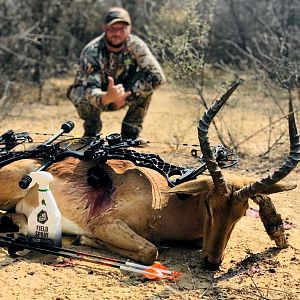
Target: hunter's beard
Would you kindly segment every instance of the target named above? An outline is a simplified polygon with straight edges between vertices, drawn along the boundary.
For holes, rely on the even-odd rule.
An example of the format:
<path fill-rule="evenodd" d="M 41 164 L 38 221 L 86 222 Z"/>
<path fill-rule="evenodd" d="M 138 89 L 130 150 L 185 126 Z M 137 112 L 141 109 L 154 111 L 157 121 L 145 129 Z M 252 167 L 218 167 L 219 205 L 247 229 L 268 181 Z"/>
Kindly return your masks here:
<path fill-rule="evenodd" d="M 109 40 L 108 40 L 106 36 L 105 40 L 108 45 L 113 48 L 118 49 L 120 48 L 124 45 L 126 41 L 124 41 L 118 44 L 114 44 Z"/>

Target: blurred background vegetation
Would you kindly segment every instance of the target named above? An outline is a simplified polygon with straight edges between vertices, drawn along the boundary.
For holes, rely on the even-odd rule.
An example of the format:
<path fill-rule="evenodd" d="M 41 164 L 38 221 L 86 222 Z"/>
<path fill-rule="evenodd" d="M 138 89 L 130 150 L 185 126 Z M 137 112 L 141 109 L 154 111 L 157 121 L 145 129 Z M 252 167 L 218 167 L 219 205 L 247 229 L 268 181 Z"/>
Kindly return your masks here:
<path fill-rule="evenodd" d="M 181 86 L 194 88 L 202 106 L 207 107 L 205 92 L 212 80 L 218 80 L 224 88 L 229 81 L 247 73 L 257 80 L 263 91 L 276 105 L 284 116 L 284 105 L 278 99 L 278 93 L 284 94 L 284 98 L 290 97 L 296 99 L 296 105 L 300 105 L 300 0 L 294 0 L 173 0 L 42 0 L 0 0 L 0 109 L 2 116 L 5 109 L 9 111 L 16 99 L 21 99 L 25 89 L 36 89 L 31 101 L 42 101 L 45 82 L 50 78 L 62 78 L 74 75 L 81 51 L 86 44 L 102 32 L 103 17 L 111 6 L 120 6 L 125 8 L 132 14 L 133 32 L 146 41 L 164 68 L 169 83 L 175 82 L 177 87 Z M 226 144 L 221 135 L 218 135 L 222 142 Z M 230 144 L 237 144 L 230 140 Z M 219 79 L 217 74 L 222 74 Z M 60 96 L 65 99 L 65 94 Z"/>
<path fill-rule="evenodd" d="M 132 0 L 116 1 L 94 0 L 0 0 L 0 98 L 6 93 L 10 83 L 19 81 L 33 83 L 41 87 L 45 79 L 65 73 L 74 67 L 85 44 L 101 33 L 103 16 L 110 6 L 122 6 L 129 10 L 133 21 L 133 32 L 148 42 L 171 78 L 186 80 L 200 89 L 205 78 L 203 73 L 208 66 L 234 72 L 238 75 L 239 70 L 253 69 L 259 78 L 289 91 L 296 90 L 300 91 L 299 69 L 300 63 L 300 0 L 193 0 Z"/>

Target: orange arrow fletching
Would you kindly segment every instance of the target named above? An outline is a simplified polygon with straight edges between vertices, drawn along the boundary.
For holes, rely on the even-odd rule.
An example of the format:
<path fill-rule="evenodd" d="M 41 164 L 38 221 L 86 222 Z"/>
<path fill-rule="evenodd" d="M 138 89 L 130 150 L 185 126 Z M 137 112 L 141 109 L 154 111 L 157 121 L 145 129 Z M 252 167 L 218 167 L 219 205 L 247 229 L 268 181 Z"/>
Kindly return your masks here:
<path fill-rule="evenodd" d="M 145 271 L 144 276 L 149 279 L 157 279 L 162 280 L 164 279 L 171 280 L 175 281 L 180 279 L 181 278 L 177 278 L 183 274 L 179 272 L 170 271 L 164 266 L 160 263 L 158 262 L 154 264 L 145 269 Z"/>
<path fill-rule="evenodd" d="M 150 268 L 147 268 L 144 272 L 144 277 L 145 277 L 152 280 L 156 279 L 163 280 L 165 277 L 165 275 L 164 275 L 160 272 L 154 268 L 148 267 Z"/>

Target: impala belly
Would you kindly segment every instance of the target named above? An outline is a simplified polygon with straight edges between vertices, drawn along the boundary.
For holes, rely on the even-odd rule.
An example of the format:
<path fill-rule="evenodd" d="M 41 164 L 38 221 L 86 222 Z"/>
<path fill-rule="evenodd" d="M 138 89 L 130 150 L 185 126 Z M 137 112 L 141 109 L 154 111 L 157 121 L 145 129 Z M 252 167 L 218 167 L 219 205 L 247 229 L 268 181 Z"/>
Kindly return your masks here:
<path fill-rule="evenodd" d="M 74 222 L 63 217 L 62 218 L 62 232 L 65 234 L 81 235 L 85 234 L 85 231 L 75 223 Z"/>
<path fill-rule="evenodd" d="M 70 234 L 81 235 L 85 233 L 85 231 L 74 222 L 62 216 L 61 220 L 62 224 L 62 232 L 66 234 Z M 36 207 L 32 206 L 25 201 L 20 201 L 16 206 L 16 212 L 22 214 L 23 214 L 28 218 L 29 216 Z"/>

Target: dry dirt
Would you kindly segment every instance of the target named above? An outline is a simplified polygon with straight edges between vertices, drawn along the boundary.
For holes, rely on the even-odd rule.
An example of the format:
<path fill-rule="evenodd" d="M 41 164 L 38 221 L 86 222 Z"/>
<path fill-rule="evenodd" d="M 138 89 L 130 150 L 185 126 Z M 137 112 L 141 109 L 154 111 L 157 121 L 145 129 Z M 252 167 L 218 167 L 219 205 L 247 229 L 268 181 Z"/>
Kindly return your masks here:
<path fill-rule="evenodd" d="M 158 260 L 171 269 L 184 273 L 182 280 L 176 282 L 150 281 L 138 276 L 107 267 L 63 259 L 34 252 L 24 252 L 17 258 L 8 257 L 5 249 L 0 249 L 0 276 L 1 280 L 0 299 L 147 299 L 151 300 L 168 299 L 300 299 L 300 237 L 299 233 L 300 215 L 300 190 L 298 186 L 295 190 L 271 196 L 278 211 L 291 227 L 286 233 L 289 241 L 289 248 L 279 251 L 267 235 L 259 218 L 246 216 L 237 224 L 227 247 L 223 264 L 218 272 L 207 272 L 202 269 L 201 251 L 176 245 L 161 247 Z M 180 165 L 184 163 L 197 164 L 197 160 L 192 160 L 189 154 L 191 147 L 176 144 L 188 143 L 192 144 L 197 143 L 197 121 L 203 111 L 192 91 L 176 92 L 174 87 L 164 86 L 156 92 L 144 125 L 142 136 L 151 141 L 146 151 L 161 154 L 165 159 Z M 82 123 L 71 103 L 66 100 L 64 93 L 71 78 L 58 78 L 48 82 L 45 90 L 44 103 L 37 103 L 33 100 L 36 96 L 31 89 L 25 90 L 22 96 L 15 98 L 14 107 L 6 109 L 6 117 L 0 124 L 0 134 L 9 129 L 29 131 L 36 142 L 48 137 L 32 133 L 55 133 L 63 121 L 72 120 L 77 124 L 72 134 L 82 136 Z M 223 122 L 216 121 L 223 132 L 230 131 L 235 142 L 242 141 L 280 115 L 279 111 L 271 100 L 261 96 L 259 89 L 255 84 L 246 81 L 232 97 L 222 113 Z M 286 123 L 284 119 L 272 127 L 272 132 L 268 129 L 241 144 L 239 150 L 244 154 L 233 172 L 263 175 L 270 171 L 284 159 L 287 150 L 286 137 L 282 139 L 268 160 L 257 156 L 268 148 L 268 138 L 274 139 L 275 133 L 286 131 Z M 103 114 L 104 135 L 120 131 L 120 122 L 126 111 L 121 111 Z M 299 167 L 288 176 L 287 181 L 291 183 L 299 183 L 300 173 Z M 206 96 L 210 101 L 220 94 L 221 88 L 216 84 Z M 98 251 L 99 255 L 121 258 L 103 249 Z M 286 107 L 287 99 L 279 99 L 281 104 Z M 216 141 L 213 130 L 211 132 L 212 144 Z M 98 252 L 80 246 L 80 250 Z M 256 208 L 255 203 L 250 203 L 251 208 Z"/>

